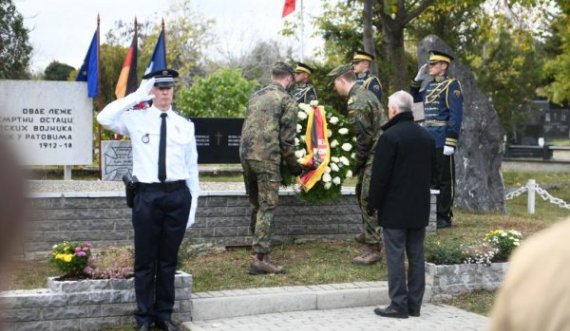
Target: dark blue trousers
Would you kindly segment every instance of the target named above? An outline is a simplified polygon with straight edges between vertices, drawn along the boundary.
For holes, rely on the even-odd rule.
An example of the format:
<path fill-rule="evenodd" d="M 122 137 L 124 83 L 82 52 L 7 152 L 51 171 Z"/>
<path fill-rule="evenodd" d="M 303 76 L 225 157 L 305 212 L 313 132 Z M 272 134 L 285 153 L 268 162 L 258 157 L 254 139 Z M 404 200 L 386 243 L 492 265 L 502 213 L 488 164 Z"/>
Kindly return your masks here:
<path fill-rule="evenodd" d="M 384 244 L 388 270 L 388 278 L 389 296 L 391 301 L 390 305 L 400 311 L 409 312 L 420 312 L 425 288 L 424 240 L 425 238 L 425 228 L 415 229 L 397 229 L 384 227 L 383 232 Z M 408 275 L 406 282 L 405 263 L 405 253 L 408 258 Z"/>
<path fill-rule="evenodd" d="M 137 305 L 135 316 L 138 324 L 149 324 L 157 320 L 170 320 L 174 303 L 174 279 L 176 270 L 178 250 L 184 236 L 188 219 L 191 202 L 191 195 L 186 185 L 166 188 L 159 186 L 141 184 L 138 188 L 133 207 L 132 220 L 134 231 L 135 263 L 134 267 L 135 289 Z"/>

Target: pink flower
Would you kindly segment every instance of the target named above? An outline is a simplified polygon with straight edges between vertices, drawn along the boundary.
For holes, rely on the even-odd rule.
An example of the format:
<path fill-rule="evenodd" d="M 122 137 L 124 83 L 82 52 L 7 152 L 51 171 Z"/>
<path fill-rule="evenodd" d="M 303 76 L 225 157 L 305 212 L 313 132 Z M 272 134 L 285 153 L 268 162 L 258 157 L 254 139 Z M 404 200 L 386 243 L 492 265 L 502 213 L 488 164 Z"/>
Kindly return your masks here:
<path fill-rule="evenodd" d="M 76 251 L 75 255 L 81 257 L 83 257 L 87 255 L 85 252 L 80 250 L 81 251 Z"/>

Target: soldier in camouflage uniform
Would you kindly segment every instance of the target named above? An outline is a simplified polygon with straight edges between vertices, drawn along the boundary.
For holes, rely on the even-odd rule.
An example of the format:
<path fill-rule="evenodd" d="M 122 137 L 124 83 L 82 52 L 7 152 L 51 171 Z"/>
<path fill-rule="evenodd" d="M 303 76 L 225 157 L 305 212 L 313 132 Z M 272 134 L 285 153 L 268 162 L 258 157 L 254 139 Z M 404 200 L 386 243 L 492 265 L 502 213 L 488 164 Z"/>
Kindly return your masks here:
<path fill-rule="evenodd" d="M 312 73 L 314 69 L 303 63 L 298 62 L 295 71 L 295 80 L 296 84 L 294 88 L 291 92 L 291 96 L 299 103 L 311 104 L 310 102 L 317 99 L 317 95 L 314 86 L 310 83 L 309 78 Z"/>
<path fill-rule="evenodd" d="M 356 145 L 354 172 L 358 177 L 358 182 L 356 188 L 356 193 L 362 213 L 363 226 L 366 234 L 364 241 L 367 245 L 365 252 L 351 261 L 356 264 L 367 265 L 373 264 L 381 260 L 382 242 L 382 232 L 375 215 L 371 216 L 367 214 L 367 200 L 370 183 L 375 146 L 381 134 L 381 125 L 385 122 L 386 118 L 382 105 L 373 93 L 357 84 L 355 74 L 350 65 L 344 65 L 336 68 L 328 74 L 334 78 L 334 89 L 342 96 L 348 97 L 347 107 L 349 120 L 352 125 L 357 141 Z"/>
<path fill-rule="evenodd" d="M 245 186 L 251 206 L 251 223 L 250 228 L 253 235 L 253 261 L 250 266 L 249 274 L 283 273 L 284 269 L 267 258 L 270 252 L 270 229 L 274 210 L 278 202 L 278 193 L 281 180 L 280 167 L 282 160 L 287 164 L 293 175 L 299 176 L 304 169 L 296 160 L 294 143 L 297 121 L 297 104 L 286 91 L 292 86 L 294 80 L 292 67 L 279 61 L 272 69 L 272 83 L 252 95 L 249 102 L 241 134 L 240 157 L 243 169 Z"/>
<path fill-rule="evenodd" d="M 356 75 L 356 83 L 363 86 L 370 91 L 377 97 L 380 102 L 382 102 L 382 86 L 378 77 L 377 77 L 370 72 L 371 63 L 374 61 L 374 56 L 366 52 L 362 51 L 356 51 L 353 57 L 352 64 L 352 68 Z"/>

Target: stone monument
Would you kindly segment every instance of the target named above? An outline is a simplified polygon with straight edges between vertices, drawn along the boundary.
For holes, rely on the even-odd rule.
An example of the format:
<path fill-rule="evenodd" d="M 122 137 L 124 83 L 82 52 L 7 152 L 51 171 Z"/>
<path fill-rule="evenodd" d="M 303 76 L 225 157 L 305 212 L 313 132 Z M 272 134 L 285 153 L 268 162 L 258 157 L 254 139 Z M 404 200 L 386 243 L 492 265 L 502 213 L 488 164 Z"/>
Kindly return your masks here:
<path fill-rule="evenodd" d="M 501 164 L 503 156 L 503 130 L 497 112 L 487 96 L 478 88 L 473 74 L 470 69 L 454 56 L 455 60 L 451 64 L 448 71 L 449 76 L 457 78 L 461 84 L 464 96 L 463 121 L 455 157 L 456 179 L 455 206 L 473 212 L 482 212 L 505 211 L 504 186 L 501 171 Z M 445 42 L 435 35 L 429 35 L 418 44 L 418 58 L 419 66 L 427 62 L 429 50 L 439 50 L 454 55 L 455 53 Z"/>

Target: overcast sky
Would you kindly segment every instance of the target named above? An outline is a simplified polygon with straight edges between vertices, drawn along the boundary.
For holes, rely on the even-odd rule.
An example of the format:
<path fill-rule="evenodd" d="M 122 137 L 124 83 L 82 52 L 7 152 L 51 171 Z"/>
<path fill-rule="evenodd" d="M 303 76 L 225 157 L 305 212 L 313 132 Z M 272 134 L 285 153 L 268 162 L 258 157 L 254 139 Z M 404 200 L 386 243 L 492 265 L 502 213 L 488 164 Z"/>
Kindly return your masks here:
<path fill-rule="evenodd" d="M 165 11 L 177 0 L 14 0 L 17 10 L 24 16 L 24 24 L 29 30 L 30 41 L 34 49 L 31 66 L 33 71 L 42 71 L 53 59 L 79 68 L 82 62 L 96 27 L 96 19 L 98 12 L 101 17 L 101 38 L 117 20 L 132 21 L 135 16 L 142 21 L 155 19 L 159 21 Z M 216 37 L 216 44 L 211 46 L 209 50 L 214 58 L 223 59 L 223 53 L 230 52 L 234 57 L 243 54 L 258 40 L 277 40 L 287 47 L 292 47 L 296 54 L 300 57 L 300 43 L 294 38 L 285 38 L 280 36 L 279 32 L 283 27 L 284 19 L 280 19 L 285 0 L 193 0 L 192 5 L 196 13 L 215 20 L 214 33 Z M 305 58 L 310 57 L 314 49 L 323 43 L 317 38 L 309 38 L 313 31 L 309 24 L 305 24 Z M 305 20 L 309 22 L 309 17 L 319 15 L 321 11 L 320 0 L 303 0 Z M 299 10 L 301 0 L 297 0 L 297 13 Z"/>

